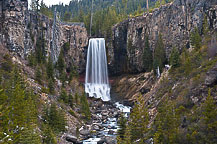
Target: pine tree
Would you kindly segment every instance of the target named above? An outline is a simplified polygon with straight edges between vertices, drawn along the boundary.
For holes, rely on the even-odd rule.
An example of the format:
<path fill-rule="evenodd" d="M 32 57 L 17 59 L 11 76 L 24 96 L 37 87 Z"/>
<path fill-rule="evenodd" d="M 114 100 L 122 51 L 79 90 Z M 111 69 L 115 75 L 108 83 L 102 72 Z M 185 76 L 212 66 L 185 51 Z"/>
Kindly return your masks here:
<path fill-rule="evenodd" d="M 147 127 L 149 119 L 148 113 L 146 108 L 145 107 L 142 96 L 139 96 L 138 101 L 137 99 L 137 103 L 135 103 L 134 107 L 130 115 L 130 122 L 129 122 L 131 133 L 131 137 L 132 141 L 136 141 L 136 140 L 140 139 L 141 142 L 144 142 L 145 138 L 146 140 L 145 133 L 147 133 L 148 129 Z"/>
<path fill-rule="evenodd" d="M 81 107 L 81 111 L 85 117 L 87 119 L 85 120 L 90 120 L 91 116 L 90 109 L 89 108 L 89 104 L 85 95 L 86 94 L 82 94 L 82 96 L 80 98 Z"/>
<path fill-rule="evenodd" d="M 60 132 L 64 132 L 66 130 L 65 126 L 67 125 L 65 117 L 65 115 L 64 111 L 60 110 L 59 112 L 58 110 L 58 121 L 57 125 L 58 129 Z"/>
<path fill-rule="evenodd" d="M 208 95 L 205 102 L 202 107 L 203 107 L 203 116 L 201 117 L 202 121 L 205 125 L 205 127 L 204 128 L 202 127 L 200 127 L 204 129 L 200 130 L 206 135 L 206 138 L 204 143 L 215 143 L 215 142 L 217 139 L 216 135 L 217 127 L 217 118 L 216 120 L 217 114 L 217 107 L 213 98 L 211 95 L 211 89 L 208 90 Z"/>
<path fill-rule="evenodd" d="M 180 66 L 180 58 L 179 53 L 177 49 L 178 48 L 173 47 L 172 51 L 170 55 L 170 65 L 175 68 L 179 66 Z"/>
<path fill-rule="evenodd" d="M 190 57 L 187 57 L 184 63 L 185 69 L 185 74 L 187 77 L 190 73 L 192 69 L 192 65 L 191 62 Z"/>
<path fill-rule="evenodd" d="M 69 99 L 67 94 L 65 90 L 66 89 L 62 89 L 59 99 L 60 97 L 61 101 L 62 99 L 64 103 L 68 103 Z"/>
<path fill-rule="evenodd" d="M 153 66 L 155 70 L 159 67 L 160 69 L 161 72 L 163 68 L 165 63 L 166 63 L 166 55 L 164 45 L 163 43 L 162 36 L 163 35 L 159 34 L 158 38 L 154 52 L 154 57 Z"/>
<path fill-rule="evenodd" d="M 52 79 L 50 78 L 48 82 L 48 87 L 50 94 L 54 94 L 55 90 L 54 87 L 54 83 Z"/>
<path fill-rule="evenodd" d="M 74 103 L 73 98 L 71 94 L 69 94 L 68 97 L 68 102 L 71 108 L 75 107 L 74 106 Z"/>
<path fill-rule="evenodd" d="M 40 13 L 42 13 L 44 15 L 48 16 L 49 18 L 53 18 L 53 13 L 46 5 L 43 0 L 41 0 L 40 9 Z"/>
<path fill-rule="evenodd" d="M 8 114 L 9 116 L 9 110 L 7 101 L 8 99 L 7 95 L 6 95 L 4 90 L 0 88 L 0 138 L 4 144 L 4 142 L 6 143 L 10 137 L 5 137 L 9 134 L 10 125 L 9 124 L 9 119 Z M 7 135 L 3 134 L 6 133 Z"/>
<path fill-rule="evenodd" d="M 71 13 L 66 11 L 63 18 L 63 21 L 67 21 L 65 22 L 70 21 L 71 17 Z"/>
<path fill-rule="evenodd" d="M 192 48 L 199 49 L 202 45 L 202 39 L 199 33 L 198 27 L 197 29 L 196 27 L 193 32 L 191 32 L 190 39 L 191 45 L 194 47 Z"/>
<path fill-rule="evenodd" d="M 41 142 L 39 134 L 36 130 L 36 126 L 34 125 L 28 125 L 30 126 L 26 127 L 22 130 L 19 142 L 23 144 L 30 144 L 28 143 L 35 144 L 40 144 Z"/>
<path fill-rule="evenodd" d="M 147 35 L 145 38 L 145 47 L 143 53 L 143 58 L 144 62 L 143 60 L 144 66 L 145 71 L 151 71 L 153 64 L 152 52 L 149 45 L 149 40 Z"/>
<path fill-rule="evenodd" d="M 64 59 L 64 54 L 63 49 L 61 49 L 57 63 L 57 68 L 59 71 L 61 75 L 63 71 L 65 66 Z"/>
<path fill-rule="evenodd" d="M 57 108 L 56 104 L 52 103 L 49 109 L 48 114 L 48 115 L 43 117 L 48 118 L 47 120 L 49 125 L 55 133 L 64 132 L 65 130 L 66 123 L 65 116 L 64 112 L 57 109 Z"/>
<path fill-rule="evenodd" d="M 181 120 L 180 122 L 181 117 L 184 113 L 183 107 L 176 109 L 174 104 L 173 103 L 169 101 L 170 102 L 164 102 L 164 104 L 160 106 L 160 107 L 158 110 L 159 113 L 156 119 L 154 124 L 156 128 L 156 130 L 154 136 L 154 141 L 157 143 L 179 143 L 179 138 L 178 129 L 181 124 Z"/>
<path fill-rule="evenodd" d="M 40 85 L 42 81 L 41 82 L 42 76 L 41 71 L 39 66 L 37 66 L 36 69 L 35 75 L 35 79 Z"/>
<path fill-rule="evenodd" d="M 122 142 L 122 144 L 132 144 L 132 133 L 131 129 L 129 125 L 127 125 L 126 128 L 125 135 L 124 133 L 124 138 Z"/>
<path fill-rule="evenodd" d="M 80 104 L 79 96 L 78 93 L 75 93 L 75 100 L 76 104 Z"/>
<path fill-rule="evenodd" d="M 126 128 L 127 119 L 125 118 L 123 113 L 122 113 L 118 121 L 119 130 L 118 131 L 118 135 L 120 139 L 123 139 L 124 137 L 125 132 Z"/>
<path fill-rule="evenodd" d="M 54 69 L 51 57 L 49 55 L 47 66 L 47 75 L 48 79 L 52 79 L 53 81 L 54 77 Z"/>
<path fill-rule="evenodd" d="M 209 26 L 207 20 L 207 16 L 204 16 L 203 24 L 202 31 L 202 32 L 204 35 L 205 37 L 208 33 L 209 31 Z"/>
<path fill-rule="evenodd" d="M 36 46 L 35 53 L 35 57 L 38 64 L 45 63 L 46 56 L 45 47 L 46 47 L 45 44 L 45 39 L 44 38 L 40 36 L 40 37 L 37 38 Z"/>
<path fill-rule="evenodd" d="M 33 53 L 31 53 L 28 57 L 28 65 L 32 67 L 33 66 L 36 64 L 35 57 Z"/>
<path fill-rule="evenodd" d="M 42 129 L 43 131 L 42 135 L 43 137 L 42 141 L 43 139 L 43 143 L 48 144 L 57 144 L 57 142 L 55 138 L 55 136 L 52 130 L 49 125 L 47 125 L 43 124 L 42 127 L 43 125 Z"/>

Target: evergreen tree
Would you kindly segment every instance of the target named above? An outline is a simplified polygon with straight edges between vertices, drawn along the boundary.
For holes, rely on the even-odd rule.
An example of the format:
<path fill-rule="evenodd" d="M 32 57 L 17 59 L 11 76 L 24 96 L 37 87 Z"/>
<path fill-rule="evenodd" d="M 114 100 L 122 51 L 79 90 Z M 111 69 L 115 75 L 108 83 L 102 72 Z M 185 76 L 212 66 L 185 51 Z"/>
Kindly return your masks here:
<path fill-rule="evenodd" d="M 53 13 L 46 5 L 43 0 L 41 0 L 40 9 L 40 13 L 42 13 L 44 15 L 48 16 L 49 18 L 53 18 Z"/>
<path fill-rule="evenodd" d="M 59 110 L 61 111 L 58 111 L 58 124 L 57 122 L 58 129 L 60 132 L 64 132 L 66 130 L 65 126 L 67 125 L 64 111 L 63 110 Z"/>
<path fill-rule="evenodd" d="M 71 108 L 75 107 L 74 106 L 74 103 L 73 98 L 71 94 L 69 94 L 68 97 L 68 102 Z"/>
<path fill-rule="evenodd" d="M 89 104 L 85 95 L 86 94 L 82 94 L 81 98 L 80 96 L 81 107 L 81 111 L 85 117 L 87 119 L 85 120 L 90 120 L 91 116 L 90 109 L 89 108 Z"/>
<path fill-rule="evenodd" d="M 118 131 L 118 135 L 120 139 L 123 139 L 124 137 L 125 132 L 126 128 L 127 119 L 125 118 L 123 113 L 122 113 L 118 121 L 119 130 Z"/>
<path fill-rule="evenodd" d="M 65 115 L 63 111 L 58 110 L 56 104 L 52 103 L 50 107 L 48 108 L 50 109 L 46 109 L 44 110 L 44 114 L 43 118 L 45 118 L 45 123 L 47 120 L 47 124 L 51 127 L 54 132 L 58 134 L 58 133 L 66 131 L 65 130 L 66 123 L 65 116 Z M 50 134 L 52 134 L 51 132 Z"/>
<path fill-rule="evenodd" d="M 191 62 L 190 57 L 187 57 L 184 63 L 185 70 L 185 74 L 187 77 L 190 73 L 192 69 L 192 65 Z"/>
<path fill-rule="evenodd" d="M 39 66 L 36 67 L 35 78 L 36 80 L 40 85 L 41 83 L 42 76 L 41 71 Z"/>
<path fill-rule="evenodd" d="M 209 30 L 209 26 L 207 20 L 207 16 L 204 16 L 203 25 L 202 29 L 202 33 L 206 36 L 208 34 Z"/>
<path fill-rule="evenodd" d="M 143 60 L 145 70 L 148 71 L 150 71 L 152 68 L 153 63 L 152 52 L 149 45 L 149 40 L 147 35 L 145 38 L 145 47 L 143 53 L 143 58 L 144 62 Z"/>
<path fill-rule="evenodd" d="M 55 136 L 52 130 L 48 125 L 44 125 L 43 132 L 43 143 L 48 144 L 57 144 L 57 142 L 55 138 Z"/>
<path fill-rule="evenodd" d="M 129 125 L 127 125 L 126 128 L 123 141 L 122 140 L 122 144 L 132 144 L 132 133 L 131 129 Z"/>
<path fill-rule="evenodd" d="M 178 129 L 181 124 L 181 116 L 185 115 L 184 114 L 185 109 L 182 106 L 177 109 L 176 109 L 174 104 L 173 103 L 169 101 L 170 102 L 164 102 L 164 103 L 158 110 L 159 113 L 154 124 L 156 128 L 156 130 L 154 136 L 154 141 L 157 143 L 180 143 L 181 141 L 179 138 L 179 136 Z"/>
<path fill-rule="evenodd" d="M 191 44 L 193 47 L 194 48 L 199 49 L 201 47 L 202 43 L 202 39 L 199 33 L 198 27 L 197 29 L 196 27 L 192 33 L 191 31 L 190 40 Z"/>
<path fill-rule="evenodd" d="M 54 69 L 51 57 L 49 55 L 47 66 L 47 75 L 48 79 L 52 79 L 53 81 L 54 77 Z"/>
<path fill-rule="evenodd" d="M 35 55 L 36 60 L 38 64 L 45 63 L 46 57 L 45 46 L 46 48 L 45 43 L 45 39 L 41 37 L 38 37 L 36 44 Z"/>
<path fill-rule="evenodd" d="M 31 125 L 27 127 L 22 130 L 20 139 L 20 143 L 25 144 L 30 144 L 28 143 L 35 144 L 40 144 L 41 142 L 39 134 L 36 130 L 36 126 L 35 125 Z"/>
<path fill-rule="evenodd" d="M 208 90 L 208 95 L 205 102 L 202 107 L 203 109 L 202 117 L 201 118 L 203 124 L 204 122 L 204 124 L 201 128 L 201 132 L 205 134 L 203 135 L 207 135 L 206 136 L 204 143 L 215 143 L 217 139 L 216 130 L 217 132 L 217 107 L 213 98 L 211 95 L 211 89 Z"/>
<path fill-rule="evenodd" d="M 62 89 L 59 99 L 60 97 L 61 101 L 62 99 L 64 103 L 68 103 L 69 99 L 69 98 L 65 90 L 66 89 Z"/>
<path fill-rule="evenodd" d="M 57 68 L 59 71 L 61 75 L 63 71 L 65 66 L 64 59 L 64 54 L 63 49 L 61 49 L 57 63 Z"/>
<path fill-rule="evenodd" d="M 177 49 L 178 48 L 173 47 L 172 51 L 170 55 L 170 65 L 175 68 L 179 66 L 180 66 L 180 58 L 179 53 Z"/>
<path fill-rule="evenodd" d="M 33 66 L 36 64 L 35 57 L 33 53 L 31 53 L 28 57 L 28 65 L 32 67 Z"/>
<path fill-rule="evenodd" d="M 160 69 L 161 72 L 163 68 L 165 63 L 166 63 L 166 55 L 164 45 L 163 43 L 162 36 L 163 35 L 159 34 L 158 38 L 154 52 L 154 57 L 153 66 L 155 70 L 159 67 Z"/>
<path fill-rule="evenodd" d="M 75 95 L 75 100 L 76 104 L 79 104 L 80 103 L 79 96 L 76 92 Z"/>
<path fill-rule="evenodd" d="M 71 13 L 69 12 L 65 12 L 63 19 L 63 21 L 67 21 L 65 22 L 70 21 L 71 17 Z"/>
<path fill-rule="evenodd" d="M 135 103 L 134 107 L 130 115 L 130 120 L 129 124 L 131 132 L 131 138 L 132 142 L 140 139 L 141 142 L 144 142 L 145 138 L 146 140 L 145 134 L 148 130 L 147 126 L 149 121 L 149 118 L 147 110 L 145 107 L 142 96 L 139 96 L 138 101 L 137 99 L 137 103 Z"/>
<path fill-rule="evenodd" d="M 48 82 L 48 87 L 50 94 L 54 94 L 55 90 L 54 87 L 54 83 L 52 79 L 50 78 Z"/>
<path fill-rule="evenodd" d="M 4 90 L 0 88 L 0 126 L 1 124 L 0 129 L 0 138 L 4 144 L 4 142 L 6 143 L 10 137 L 6 137 L 9 133 L 10 126 L 9 119 L 9 109 L 7 101 L 8 99 L 7 95 L 6 95 Z M 6 132 L 6 136 L 5 134 Z"/>

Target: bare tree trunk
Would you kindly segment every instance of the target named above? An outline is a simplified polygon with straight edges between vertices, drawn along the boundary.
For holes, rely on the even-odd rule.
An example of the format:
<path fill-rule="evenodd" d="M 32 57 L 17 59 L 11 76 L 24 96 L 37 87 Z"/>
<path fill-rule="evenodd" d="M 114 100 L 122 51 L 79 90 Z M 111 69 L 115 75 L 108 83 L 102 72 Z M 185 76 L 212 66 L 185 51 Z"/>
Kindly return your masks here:
<path fill-rule="evenodd" d="M 148 0 L 146 1 L 147 7 L 147 13 L 149 13 L 149 1 Z"/>
<path fill-rule="evenodd" d="M 91 14 L 90 27 L 90 36 L 91 38 L 91 34 L 92 30 L 91 32 L 92 27 L 92 23 L 93 11 L 93 0 L 92 1 L 92 3 Z"/>
<path fill-rule="evenodd" d="M 160 0 L 160 6 L 163 5 L 161 4 L 162 0 Z"/>

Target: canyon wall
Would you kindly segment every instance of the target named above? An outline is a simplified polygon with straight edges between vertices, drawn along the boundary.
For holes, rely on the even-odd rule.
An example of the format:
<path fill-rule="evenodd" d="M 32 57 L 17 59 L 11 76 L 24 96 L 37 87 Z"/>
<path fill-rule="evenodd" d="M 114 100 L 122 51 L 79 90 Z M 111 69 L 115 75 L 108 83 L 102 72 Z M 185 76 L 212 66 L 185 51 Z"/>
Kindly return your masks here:
<path fill-rule="evenodd" d="M 72 64 L 78 68 L 78 72 L 82 73 L 85 69 L 85 49 L 88 43 L 88 38 L 86 29 L 82 23 L 61 23 L 56 16 L 56 22 L 55 29 L 53 26 L 54 20 L 47 17 L 43 15 L 35 13 L 35 12 L 28 10 L 28 0 L 0 0 L 0 42 L 7 46 L 8 49 L 21 57 L 25 59 L 31 54 L 40 43 L 44 42 L 45 46 L 44 48 L 47 56 L 54 54 L 53 62 L 55 62 L 58 58 L 61 48 L 67 41 L 70 45 L 70 49 L 68 51 L 67 58 L 69 64 Z M 38 40 L 41 38 L 41 41 Z"/>
<path fill-rule="evenodd" d="M 148 36 L 151 50 L 154 51 L 156 42 L 160 33 L 161 33 L 165 47 L 167 59 L 169 57 L 172 47 L 176 47 L 180 51 L 185 47 L 190 48 L 189 35 L 197 26 L 201 32 L 204 18 L 206 17 L 209 25 L 209 29 L 217 30 L 217 1 L 213 0 L 175 0 L 174 2 L 167 4 L 155 9 L 150 13 L 143 16 L 128 19 L 114 26 L 113 29 L 112 42 L 107 44 L 108 51 L 109 75 L 116 75 L 145 72 L 144 54 L 143 53 L 145 45 L 145 37 Z M 73 65 L 78 68 L 78 73 L 83 73 L 85 70 L 85 59 L 88 42 L 88 38 L 86 29 L 82 23 L 63 23 L 57 20 L 55 30 L 53 30 L 53 26 L 54 20 L 40 14 L 28 10 L 28 4 L 27 0 L 0 0 L 0 42 L 5 44 L 10 51 L 25 59 L 34 51 L 39 37 L 43 38 L 46 46 L 45 49 L 47 57 L 51 52 L 54 56 L 53 60 L 56 61 L 60 52 L 61 48 L 67 41 L 71 44 L 66 59 L 68 65 Z M 133 44 L 129 48 L 129 40 Z M 55 43 L 55 47 L 51 46 Z"/>
<path fill-rule="evenodd" d="M 145 45 L 145 37 L 148 36 L 151 50 L 154 51 L 156 42 L 161 32 L 165 48 L 167 58 L 169 57 L 172 47 L 176 47 L 180 52 L 183 47 L 190 48 L 191 46 L 189 40 L 190 33 L 194 30 L 194 28 L 198 27 L 201 33 L 203 21 L 207 17 L 208 24 L 210 29 L 217 30 L 217 1 L 213 0 L 175 0 L 174 2 L 167 4 L 155 9 L 150 13 L 143 16 L 128 19 L 118 24 L 113 27 L 112 46 L 108 51 L 109 57 L 109 71 L 111 75 L 119 75 L 125 73 L 138 73 L 146 71 L 145 67 L 144 69 L 145 64 L 143 61 L 143 53 Z M 133 51 L 132 48 L 128 46 L 130 40 L 132 43 Z"/>

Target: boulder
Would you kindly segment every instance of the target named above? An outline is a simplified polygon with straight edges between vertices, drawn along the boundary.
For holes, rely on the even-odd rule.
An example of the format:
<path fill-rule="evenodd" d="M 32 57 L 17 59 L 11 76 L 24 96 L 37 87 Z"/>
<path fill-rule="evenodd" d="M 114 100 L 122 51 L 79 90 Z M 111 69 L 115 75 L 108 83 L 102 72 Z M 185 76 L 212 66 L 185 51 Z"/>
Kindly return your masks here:
<path fill-rule="evenodd" d="M 85 136 L 90 134 L 90 131 L 85 129 L 82 129 L 80 132 L 81 135 L 85 135 Z"/>
<path fill-rule="evenodd" d="M 109 136 L 105 137 L 105 142 L 108 144 L 115 144 L 116 142 L 116 138 L 114 137 L 107 137 Z"/>
<path fill-rule="evenodd" d="M 66 141 L 71 142 L 75 144 L 81 144 L 83 142 L 80 142 L 77 138 L 77 137 L 70 135 L 66 135 L 66 139 L 65 137 Z"/>
<path fill-rule="evenodd" d="M 114 133 L 114 131 L 110 130 L 108 132 L 109 135 L 113 135 Z"/>
<path fill-rule="evenodd" d="M 209 71 L 207 73 L 205 81 L 205 85 L 210 86 L 217 84 L 217 63 L 216 66 Z"/>

